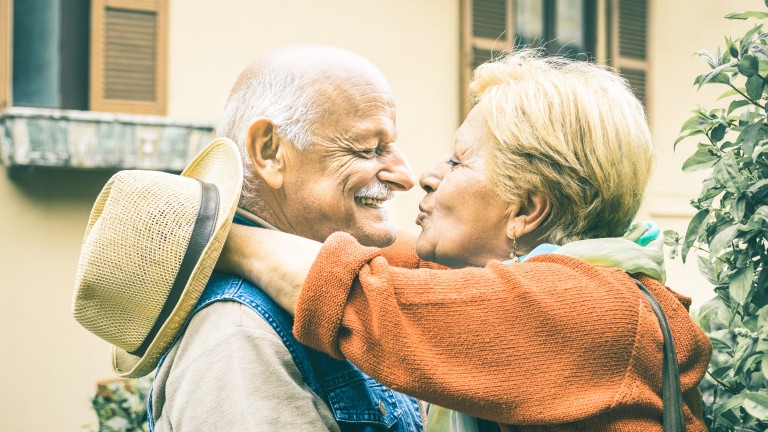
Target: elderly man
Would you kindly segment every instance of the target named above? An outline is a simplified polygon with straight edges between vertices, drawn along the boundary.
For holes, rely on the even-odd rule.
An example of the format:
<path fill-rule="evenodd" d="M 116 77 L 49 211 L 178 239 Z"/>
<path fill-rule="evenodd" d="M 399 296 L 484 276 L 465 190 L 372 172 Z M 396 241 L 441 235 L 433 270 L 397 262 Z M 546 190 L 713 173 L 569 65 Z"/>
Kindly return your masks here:
<path fill-rule="evenodd" d="M 320 241 L 336 231 L 347 231 L 365 245 L 384 246 L 393 243 L 396 233 L 381 205 L 396 191 L 406 191 L 414 185 L 411 174 L 396 145 L 395 102 L 386 79 L 370 62 L 355 54 L 337 48 L 314 46 L 289 46 L 261 55 L 244 70 L 235 84 L 219 124 L 219 135 L 233 139 L 243 155 L 244 183 L 236 223 L 261 225 Z M 370 431 L 379 430 L 416 431 L 422 428 L 417 401 L 385 388 L 352 366 L 298 344 L 292 334 L 292 319 L 254 286 L 233 275 L 214 272 L 185 330 L 159 364 L 150 402 L 150 419 L 155 431 L 187 430 L 256 431 Z"/>

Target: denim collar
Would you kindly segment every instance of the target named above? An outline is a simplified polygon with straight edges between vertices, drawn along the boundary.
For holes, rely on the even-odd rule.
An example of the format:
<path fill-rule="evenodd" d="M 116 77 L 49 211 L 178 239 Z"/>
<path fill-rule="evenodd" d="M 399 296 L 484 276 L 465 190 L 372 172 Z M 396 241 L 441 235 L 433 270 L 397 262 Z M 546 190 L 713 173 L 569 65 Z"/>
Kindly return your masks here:
<path fill-rule="evenodd" d="M 522 262 L 537 255 L 554 253 L 560 246 L 548 243 L 544 243 L 539 245 L 535 248 L 529 253 L 518 258 L 520 262 Z M 515 262 L 512 258 L 503 262 L 504 263 L 511 263 Z"/>
<path fill-rule="evenodd" d="M 236 208 L 236 214 L 234 220 L 237 223 L 269 229 L 279 231 L 279 229 L 275 227 L 260 217 L 240 207 Z"/>

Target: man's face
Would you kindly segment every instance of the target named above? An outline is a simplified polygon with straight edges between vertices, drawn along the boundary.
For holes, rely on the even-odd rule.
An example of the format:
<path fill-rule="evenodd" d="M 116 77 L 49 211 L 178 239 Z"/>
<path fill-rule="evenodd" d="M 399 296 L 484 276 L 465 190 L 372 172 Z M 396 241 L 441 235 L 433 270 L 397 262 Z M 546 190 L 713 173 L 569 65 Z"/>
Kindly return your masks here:
<path fill-rule="evenodd" d="M 315 129 L 313 146 L 306 150 L 289 152 L 282 210 L 291 224 L 294 233 L 320 241 L 336 231 L 347 231 L 364 245 L 383 247 L 393 243 L 397 232 L 382 204 L 391 197 L 393 191 L 405 191 L 413 186 L 412 175 L 401 153 L 394 143 L 396 136 L 395 107 L 391 92 L 379 85 L 362 80 L 358 83 L 344 83 L 343 87 L 329 92 L 328 107 Z"/>

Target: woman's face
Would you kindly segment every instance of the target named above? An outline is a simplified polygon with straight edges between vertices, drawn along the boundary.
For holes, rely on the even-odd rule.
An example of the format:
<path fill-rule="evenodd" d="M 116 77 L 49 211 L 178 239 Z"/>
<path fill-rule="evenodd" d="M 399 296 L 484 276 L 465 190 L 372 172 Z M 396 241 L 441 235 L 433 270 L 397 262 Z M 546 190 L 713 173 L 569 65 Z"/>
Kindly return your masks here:
<path fill-rule="evenodd" d="M 423 228 L 416 243 L 416 251 L 420 258 L 450 267 L 483 266 L 492 259 L 507 260 L 511 249 L 511 240 L 505 235 L 510 207 L 501 201 L 491 188 L 485 161 L 491 134 L 486 122 L 478 108 L 474 108 L 457 131 L 450 153 L 433 164 L 420 176 L 420 184 L 427 194 L 419 205 L 420 212 L 415 222 Z"/>

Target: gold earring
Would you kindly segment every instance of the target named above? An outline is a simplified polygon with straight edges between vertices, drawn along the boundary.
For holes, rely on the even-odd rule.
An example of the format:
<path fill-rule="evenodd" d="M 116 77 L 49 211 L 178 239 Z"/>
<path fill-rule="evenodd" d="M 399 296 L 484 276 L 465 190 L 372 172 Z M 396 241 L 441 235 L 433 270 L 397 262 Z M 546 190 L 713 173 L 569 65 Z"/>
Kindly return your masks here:
<path fill-rule="evenodd" d="M 519 257 L 517 254 L 517 242 L 516 235 L 513 234 L 513 243 L 512 247 L 513 249 L 509 256 L 509 258 L 513 260 L 513 262 L 519 262 Z"/>

